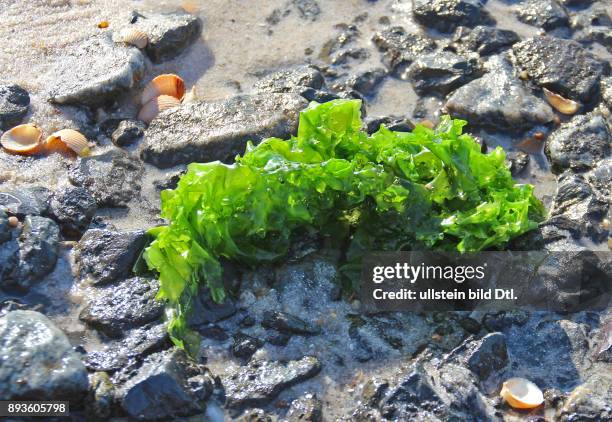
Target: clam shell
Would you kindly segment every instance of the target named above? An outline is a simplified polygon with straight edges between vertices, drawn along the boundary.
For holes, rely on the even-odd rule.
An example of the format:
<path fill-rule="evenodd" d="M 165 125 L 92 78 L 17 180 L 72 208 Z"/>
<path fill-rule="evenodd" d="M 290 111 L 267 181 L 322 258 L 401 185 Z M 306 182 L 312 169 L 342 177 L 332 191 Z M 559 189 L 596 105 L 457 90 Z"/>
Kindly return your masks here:
<path fill-rule="evenodd" d="M 160 95 L 146 103 L 141 109 L 138 115 L 138 119 L 148 124 L 162 111 L 166 109 L 178 106 L 181 104 L 179 100 L 174 97 L 167 95 Z"/>
<path fill-rule="evenodd" d="M 174 74 L 163 74 L 154 78 L 144 89 L 141 98 L 141 104 L 144 105 L 156 97 L 163 95 L 171 96 L 181 101 L 185 95 L 185 85 L 183 79 Z"/>
<path fill-rule="evenodd" d="M 576 113 L 580 108 L 580 104 L 574 101 L 563 97 L 543 87 L 544 94 L 546 99 L 550 105 L 558 111 L 564 114 L 568 115 L 572 115 Z"/>
<path fill-rule="evenodd" d="M 62 152 L 75 153 L 79 156 L 86 156 L 90 153 L 88 140 L 80 132 L 70 129 L 64 129 L 51 134 L 45 141 L 45 148 L 49 151 Z"/>
<path fill-rule="evenodd" d="M 135 46 L 140 49 L 144 49 L 148 43 L 148 35 L 144 32 L 138 29 L 134 28 L 126 28 L 121 30 L 118 35 L 114 38 L 115 42 L 120 42 Z"/>
<path fill-rule="evenodd" d="M 0 139 L 0 144 L 8 151 L 12 153 L 26 155 L 32 155 L 40 152 L 41 148 L 42 131 L 35 124 L 23 124 L 14 127 L 4 133 Z"/>
<path fill-rule="evenodd" d="M 503 383 L 500 395 L 508 404 L 514 408 L 521 409 L 531 409 L 540 406 L 544 401 L 543 393 L 536 384 L 524 378 L 511 378 Z"/>

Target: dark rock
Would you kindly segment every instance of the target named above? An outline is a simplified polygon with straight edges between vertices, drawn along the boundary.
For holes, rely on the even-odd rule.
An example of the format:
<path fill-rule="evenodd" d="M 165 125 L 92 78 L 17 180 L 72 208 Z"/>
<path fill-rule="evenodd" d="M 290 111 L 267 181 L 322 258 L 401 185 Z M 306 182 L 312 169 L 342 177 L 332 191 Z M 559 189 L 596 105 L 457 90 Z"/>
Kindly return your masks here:
<path fill-rule="evenodd" d="M 240 417 L 236 418 L 236 422 L 273 422 L 272 416 L 261 409 L 249 409 L 244 412 Z"/>
<path fill-rule="evenodd" d="M 273 311 L 266 311 L 263 318 L 262 325 L 267 328 L 288 333 L 302 335 L 315 335 L 321 332 L 320 328 L 285 312 Z"/>
<path fill-rule="evenodd" d="M 142 164 L 137 158 L 117 149 L 100 155 L 82 158 L 72 167 L 69 173 L 69 179 L 74 185 L 86 188 L 94 198 L 100 207 L 122 207 L 138 196 L 141 186 L 143 169 Z"/>
<path fill-rule="evenodd" d="M 291 334 L 285 332 L 281 332 L 274 330 L 268 331 L 268 336 L 266 337 L 266 341 L 271 344 L 277 346 L 286 346 L 291 338 Z"/>
<path fill-rule="evenodd" d="M 552 110 L 547 103 L 531 94 L 523 84 L 515 75 L 511 63 L 502 56 L 492 56 L 486 64 L 488 72 L 484 76 L 465 85 L 456 90 L 449 98 L 445 106 L 453 117 L 466 119 L 471 125 L 496 130 L 523 131 L 536 125 L 548 123 L 553 120 L 554 115 Z"/>
<path fill-rule="evenodd" d="M 51 101 L 60 104 L 66 104 L 96 106 L 103 105 L 114 101 L 117 97 L 133 88 L 144 72 L 144 55 L 136 48 L 127 48 L 113 42 L 106 34 L 98 37 L 93 37 L 80 43 L 73 48 L 66 51 L 60 57 L 51 67 L 48 78 L 54 82 L 49 94 Z"/>
<path fill-rule="evenodd" d="M 531 79 L 540 86 L 545 87 L 568 98 L 584 102 L 595 100 L 598 96 L 598 89 L 600 78 L 610 66 L 600 61 L 578 43 L 574 41 L 555 38 L 547 36 L 532 38 L 514 45 L 513 50 L 518 64 L 527 71 Z M 568 66 L 567 63 L 580 63 L 580 66 Z"/>
<path fill-rule="evenodd" d="M 239 325 L 242 327 L 251 327 L 255 325 L 256 321 L 253 317 L 253 316 L 247 314 L 244 318 L 241 319 Z"/>
<path fill-rule="evenodd" d="M 466 331 L 471 334 L 478 334 L 480 331 L 482 327 L 480 323 L 476 319 L 469 317 L 463 317 L 458 320 L 459 325 Z"/>
<path fill-rule="evenodd" d="M 458 26 L 472 27 L 478 25 L 485 25 L 495 23 L 489 14 L 484 8 L 484 1 L 476 0 L 413 0 L 413 15 L 418 22 L 428 27 L 436 29 L 443 32 L 451 32 Z"/>
<path fill-rule="evenodd" d="M 29 93 L 18 85 L 0 85 L 0 130 L 5 131 L 19 124 L 27 113 L 30 102 Z"/>
<path fill-rule="evenodd" d="M 353 358 L 359 362 L 367 362 L 373 358 L 373 351 L 367 340 L 365 338 L 359 331 L 359 326 L 353 323 L 349 328 L 349 337 L 351 338 L 352 344 L 351 350 Z"/>
<path fill-rule="evenodd" d="M 484 381 L 496 373 L 504 369 L 508 362 L 508 358 L 505 337 L 502 333 L 490 333 L 470 346 L 470 350 L 466 357 L 467 367 L 478 376 L 479 379 Z"/>
<path fill-rule="evenodd" d="M 1 244 L 11 239 L 11 230 L 8 221 L 9 216 L 6 213 L 1 207 L 0 210 L 0 244 Z"/>
<path fill-rule="evenodd" d="M 104 372 L 95 372 L 89 376 L 89 395 L 88 395 L 85 407 L 88 419 L 98 421 L 109 420 L 113 410 L 115 389 L 108 375 Z"/>
<path fill-rule="evenodd" d="M 221 379 L 225 389 L 226 401 L 225 406 L 234 409 L 240 409 L 246 407 L 257 407 L 264 406 L 273 400 L 283 390 L 312 377 L 320 373 L 321 365 L 315 357 L 303 357 L 305 358 L 284 363 L 273 361 L 252 361 L 246 366 L 239 367 Z"/>
<path fill-rule="evenodd" d="M 105 229 L 90 229 L 83 236 L 75 248 L 75 261 L 81 279 L 90 281 L 95 285 L 101 285 L 129 275 L 135 262 L 146 243 L 146 237 L 144 231 L 116 231 Z"/>
<path fill-rule="evenodd" d="M 322 422 L 323 419 L 322 414 L 322 404 L 315 394 L 308 393 L 292 402 L 285 419 L 286 422 Z"/>
<path fill-rule="evenodd" d="M 294 94 L 261 94 L 250 96 L 236 96 L 227 100 L 212 102 L 194 102 L 162 112 L 159 118 L 155 119 L 148 128 L 141 149 L 141 157 L 146 161 L 163 168 L 185 163 L 219 160 L 231 160 L 237 154 L 244 152 L 247 140 L 259 141 L 268 137 L 287 138 L 296 131 L 299 111 L 307 106 L 306 100 Z"/>
<path fill-rule="evenodd" d="M 351 54 L 347 47 L 351 44 L 361 35 L 357 25 L 350 24 L 352 25 L 344 25 L 340 28 L 341 32 L 325 42 L 319 54 L 319 58 L 328 63 L 335 64 L 344 64 Z M 344 59 L 340 56 L 344 54 Z"/>
<path fill-rule="evenodd" d="M 353 412 L 349 417 L 351 418 L 341 419 L 342 422 L 350 420 L 356 422 L 373 422 L 382 420 L 382 417 L 380 413 L 377 409 L 374 409 L 364 405 L 359 405 Z"/>
<path fill-rule="evenodd" d="M 382 68 L 376 68 L 374 69 L 365 71 L 361 73 L 351 76 L 344 81 L 343 85 L 350 90 L 354 90 L 364 95 L 370 96 L 375 94 L 376 90 L 387 75 L 387 71 Z"/>
<path fill-rule="evenodd" d="M 154 324 L 134 329 L 128 332 L 124 339 L 114 341 L 107 343 L 103 349 L 90 352 L 86 354 L 85 364 L 88 369 L 96 371 L 103 371 L 111 373 L 126 367 L 134 366 L 143 361 L 145 357 L 153 353 L 168 347 L 170 344 L 166 326 L 163 324 Z"/>
<path fill-rule="evenodd" d="M 522 151 L 518 151 L 513 157 L 509 159 L 510 165 L 510 169 L 512 176 L 516 176 L 522 173 L 528 165 L 530 161 L 530 156 Z"/>
<path fill-rule="evenodd" d="M 321 12 L 320 7 L 316 0 L 291 0 L 297 9 L 301 18 L 307 20 L 315 21 L 318 17 Z"/>
<path fill-rule="evenodd" d="M 368 134 L 376 133 L 380 128 L 380 126 L 384 124 L 386 128 L 393 131 L 406 132 L 411 132 L 414 128 L 414 124 L 410 119 L 394 116 L 386 116 L 382 117 L 367 117 L 364 119 L 366 126 Z"/>
<path fill-rule="evenodd" d="M 211 339 L 219 341 L 224 341 L 228 339 L 229 335 L 222 328 L 217 325 L 213 324 L 208 324 L 210 325 L 202 326 L 198 327 L 197 331 L 202 337 Z"/>
<path fill-rule="evenodd" d="M 604 421 L 612 419 L 612 408 L 609 403 L 612 403 L 612 381 L 608 369 L 595 372 L 582 385 L 578 386 L 568 394 L 568 398 L 555 416 L 555 419 L 563 422 L 580 421 Z"/>
<path fill-rule="evenodd" d="M 211 297 L 208 288 L 201 288 L 197 296 L 194 300 L 192 313 L 189 318 L 189 325 L 197 329 L 202 326 L 221 321 L 233 315 L 238 311 L 235 302 L 229 297 L 222 303 L 216 303 Z M 228 277 L 228 272 L 224 270 L 224 278 Z"/>
<path fill-rule="evenodd" d="M 124 332 L 160 318 L 163 313 L 163 303 L 156 301 L 155 296 L 158 290 L 158 281 L 146 279 L 139 277 L 134 277 L 100 289 L 100 295 L 93 299 L 81 312 L 79 316 L 80 320 L 112 337 L 120 337 Z"/>
<path fill-rule="evenodd" d="M 55 192 L 50 201 L 50 213 L 55 220 L 60 226 L 63 235 L 70 238 L 79 238 L 88 227 L 97 210 L 97 205 L 94 199 L 85 188 L 69 186 Z"/>
<path fill-rule="evenodd" d="M 112 142 L 116 145 L 120 147 L 128 146 L 134 143 L 143 137 L 144 135 L 145 126 L 143 122 L 136 120 L 124 120 L 119 123 L 117 127 L 113 132 L 111 136 Z"/>
<path fill-rule="evenodd" d="M 384 53 L 383 61 L 390 71 L 398 74 L 402 74 L 405 68 L 409 65 L 420 55 L 426 53 L 433 52 L 436 46 L 435 41 L 420 34 L 409 33 L 402 27 L 396 26 L 377 32 L 373 37 L 373 41 L 380 51 Z"/>
<path fill-rule="evenodd" d="M 365 404 L 369 406 L 377 406 L 389 387 L 389 382 L 386 380 L 378 378 L 372 378 L 365 383 L 362 392 L 362 398 Z"/>
<path fill-rule="evenodd" d="M 519 21 L 548 30 L 550 30 L 568 25 L 569 19 L 567 10 L 555 0 L 528 0 L 519 6 L 517 13 Z"/>
<path fill-rule="evenodd" d="M 243 333 L 239 332 L 234 336 L 234 340 L 231 349 L 232 354 L 237 357 L 247 360 L 260 348 L 263 346 L 264 342 L 257 338 L 252 337 Z"/>
<path fill-rule="evenodd" d="M 422 55 L 413 62 L 408 69 L 407 76 L 414 88 L 416 92 L 422 95 L 427 94 L 438 94 L 445 95 L 478 76 L 478 60 L 465 58 L 454 54 L 450 52 L 440 52 Z"/>
<path fill-rule="evenodd" d="M 324 80 L 320 71 L 313 66 L 307 65 L 302 65 L 295 67 L 281 70 L 270 74 L 264 77 L 257 82 L 254 87 L 257 92 L 282 93 L 296 93 L 300 94 L 305 88 L 312 88 L 316 90 L 321 89 L 324 84 Z"/>
<path fill-rule="evenodd" d="M 606 47 L 608 51 L 612 51 L 612 20 L 605 9 L 592 8 L 577 14 L 572 17 L 571 26 L 575 31 L 574 39 L 586 44 L 596 42 Z"/>
<path fill-rule="evenodd" d="M 206 369 L 190 360 L 182 349 L 172 349 L 149 356 L 135 374 L 119 390 L 118 397 L 124 411 L 132 418 L 140 420 L 174 420 L 179 417 L 189 416 L 201 413 L 205 410 L 205 402 L 211 394 L 213 389 L 213 382 Z"/>
<path fill-rule="evenodd" d="M 514 44 L 520 41 L 520 37 L 514 31 L 495 28 L 487 26 L 477 26 L 471 30 L 465 27 L 458 28 L 453 36 L 454 44 L 459 52 L 463 52 L 464 50 L 476 52 L 483 56 L 489 55 L 510 47 Z"/>
<path fill-rule="evenodd" d="M 554 167 L 558 170 L 569 168 L 576 170 L 583 170 L 593 167 L 600 160 L 609 155 L 612 148 L 612 140 L 609 129 L 602 115 L 596 112 L 585 115 L 576 115 L 568 122 L 564 123 L 555 131 L 551 135 L 547 143 L 547 151 Z"/>
<path fill-rule="evenodd" d="M 517 311 L 519 310 L 510 312 L 502 311 L 493 314 L 489 313 L 484 316 L 483 323 L 486 329 L 492 332 L 497 331 L 504 331 L 508 329 L 513 325 L 522 325 L 526 323 L 529 316 L 525 311 Z"/>
<path fill-rule="evenodd" d="M 72 408 L 76 407 L 85 395 L 88 388 L 87 372 L 79 356 L 73 349 L 66 335 L 42 314 L 32 311 L 12 311 L 0 319 L 0 343 L 2 347 L 2 359 L 0 359 L 0 396 L 5 400 L 69 400 Z"/>
<path fill-rule="evenodd" d="M 4 208 L 8 214 L 17 216 L 21 219 L 28 215 L 37 215 L 35 216 L 45 215 L 48 211 L 51 193 L 47 188 L 36 186 L 35 187 L 19 188 L 21 189 L 5 192 L 0 192 L 0 209 Z"/>

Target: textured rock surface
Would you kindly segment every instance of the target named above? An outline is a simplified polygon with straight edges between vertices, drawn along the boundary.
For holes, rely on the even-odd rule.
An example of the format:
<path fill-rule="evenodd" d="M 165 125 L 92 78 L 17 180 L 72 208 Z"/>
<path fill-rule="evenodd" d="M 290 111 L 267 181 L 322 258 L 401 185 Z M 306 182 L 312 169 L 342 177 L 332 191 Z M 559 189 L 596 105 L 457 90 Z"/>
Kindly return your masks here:
<path fill-rule="evenodd" d="M 0 192 L 0 208 L 4 208 L 8 214 L 14 215 L 22 218 L 28 215 L 36 215 L 38 216 L 46 214 L 48 210 L 51 193 L 47 188 L 40 186 L 21 188 L 4 192 Z"/>
<path fill-rule="evenodd" d="M 436 45 L 434 41 L 422 35 L 407 32 L 403 27 L 396 26 L 376 33 L 372 39 L 380 51 L 384 53 L 383 61 L 391 72 L 401 73 L 406 66 L 407 66 L 421 54 L 434 51 Z"/>
<path fill-rule="evenodd" d="M 79 187 L 74 187 L 70 186 L 59 190 L 54 193 L 50 201 L 50 212 L 52 216 L 59 225 L 64 236 L 71 237 L 80 237 L 89 225 L 98 208 L 94 199 L 86 189 Z"/>
<path fill-rule="evenodd" d="M 458 26 L 463 26 L 472 27 L 479 24 L 490 24 L 494 22 L 489 13 L 483 8 L 486 1 L 476 0 L 413 0 L 413 14 L 416 20 L 426 26 L 437 29 L 443 32 L 448 32 L 452 31 Z"/>
<path fill-rule="evenodd" d="M 322 404 L 315 394 L 308 393 L 292 402 L 286 416 L 286 422 L 320 422 L 323 420 L 322 411 Z"/>
<path fill-rule="evenodd" d="M 259 141 L 267 137 L 275 137 L 286 138 L 296 131 L 298 112 L 307 105 L 306 99 L 294 94 L 261 94 L 251 96 L 245 95 L 237 96 L 224 101 L 190 103 L 161 113 L 151 124 L 146 132 L 141 151 L 141 157 L 146 161 L 159 167 L 168 167 L 182 163 L 203 162 L 218 160 L 229 161 L 237 154 L 244 152 L 247 140 Z"/>
<path fill-rule="evenodd" d="M 56 82 L 49 93 L 50 100 L 59 104 L 70 104 L 94 106 L 102 105 L 114 101 L 117 97 L 133 88 L 144 72 L 144 57 L 140 51 L 134 47 L 127 47 L 113 43 L 109 36 L 103 35 L 88 40 L 65 52 L 62 59 L 51 65 L 48 77 Z"/>
<path fill-rule="evenodd" d="M 113 131 L 111 136 L 112 142 L 116 145 L 120 147 L 124 147 L 132 144 L 141 139 L 144 135 L 145 126 L 143 122 L 136 120 L 123 120 L 118 124 L 117 128 Z"/>
<path fill-rule="evenodd" d="M 262 322 L 262 326 L 282 332 L 301 335 L 315 335 L 321 332 L 320 328 L 303 320 L 285 312 L 271 311 L 264 313 L 264 318 Z"/>
<path fill-rule="evenodd" d="M 478 67 L 478 61 L 475 59 L 468 59 L 449 52 L 442 52 L 423 55 L 416 59 L 410 66 L 407 72 L 408 78 L 418 94 L 438 94 L 445 95 L 468 82 L 477 76 Z"/>
<path fill-rule="evenodd" d="M 18 125 L 27 114 L 30 102 L 29 93 L 18 85 L 0 85 L 0 130 L 7 130 L 14 126 Z"/>
<path fill-rule="evenodd" d="M 174 58 L 181 54 L 183 50 L 200 37 L 202 30 L 202 21 L 197 17 L 187 13 L 170 13 L 159 15 L 147 15 L 145 19 L 138 19 L 136 26 L 148 34 L 149 40 L 145 50 L 148 56 L 153 62 L 158 63 L 166 61 Z"/>
<path fill-rule="evenodd" d="M 478 26 L 470 30 L 464 26 L 457 29 L 453 36 L 453 46 L 460 51 L 464 50 L 477 52 L 482 56 L 498 53 L 501 49 L 508 48 L 520 41 L 520 37 L 514 31 L 501 29 L 487 26 Z"/>
<path fill-rule="evenodd" d="M 569 18 L 567 10 L 555 0 L 528 0 L 520 5 L 517 15 L 519 20 L 528 24 L 540 27 L 546 30 L 551 30 L 560 27 L 567 26 L 569 22 Z"/>
<path fill-rule="evenodd" d="M 78 354 L 74 352 L 65 334 L 46 317 L 38 312 L 28 311 L 12 311 L 0 319 L 0 347 L 2 354 L 0 361 L 0 397 L 6 400 L 70 400 L 74 407 L 84 396 L 88 387 L 87 372 Z"/>

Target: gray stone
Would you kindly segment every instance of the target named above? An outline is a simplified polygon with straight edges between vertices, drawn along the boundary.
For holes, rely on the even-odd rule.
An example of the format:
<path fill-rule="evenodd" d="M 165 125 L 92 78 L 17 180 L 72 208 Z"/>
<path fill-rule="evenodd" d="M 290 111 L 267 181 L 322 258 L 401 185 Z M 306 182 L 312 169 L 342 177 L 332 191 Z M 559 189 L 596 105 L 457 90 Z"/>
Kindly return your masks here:
<path fill-rule="evenodd" d="M 128 146 L 134 143 L 143 137 L 144 135 L 145 126 L 143 122 L 136 120 L 124 120 L 119 123 L 117 127 L 113 132 L 111 136 L 112 141 L 116 146 L 123 147 Z"/>
<path fill-rule="evenodd" d="M 546 149 L 554 167 L 558 170 L 569 168 L 576 170 L 581 170 L 592 168 L 600 160 L 609 155 L 612 148 L 612 140 L 609 129 L 601 113 L 594 112 L 586 115 L 576 115 L 568 122 L 564 123 L 555 131 L 551 135 L 548 140 Z"/>
<path fill-rule="evenodd" d="M 45 215 L 48 211 L 51 193 L 47 188 L 40 186 L 26 187 L 4 192 L 0 192 L 0 208 L 4 208 L 8 214 L 17 216 L 22 218 L 28 215 L 37 215 L 35 216 Z"/>
<path fill-rule="evenodd" d="M 338 91 L 346 90 L 344 91 L 356 91 L 363 95 L 371 96 L 375 95 L 377 89 L 387 75 L 387 70 L 383 68 L 375 68 L 373 69 L 364 71 L 350 76 L 343 81 L 331 88 Z"/>
<path fill-rule="evenodd" d="M 321 371 L 321 365 L 315 357 L 303 357 L 305 358 L 284 363 L 272 361 L 251 361 L 248 365 L 237 368 L 221 379 L 225 389 L 226 401 L 225 406 L 234 409 L 240 409 L 246 407 L 255 407 L 264 406 L 270 402 L 285 389 L 305 380 L 313 377 Z"/>
<path fill-rule="evenodd" d="M 575 41 L 544 36 L 532 38 L 514 45 L 513 50 L 518 65 L 528 72 L 530 78 L 538 85 L 549 89 L 566 97 L 583 102 L 588 102 L 594 100 L 599 96 L 598 89 L 600 78 L 609 67 L 609 65 L 599 60 Z M 577 66 L 568 66 L 567 63 L 581 63 Z"/>
<path fill-rule="evenodd" d="M 262 326 L 282 332 L 301 335 L 315 335 L 321 332 L 320 328 L 285 312 L 273 311 L 268 311 L 264 313 Z"/>
<path fill-rule="evenodd" d="M 143 169 L 142 164 L 137 158 L 130 155 L 121 150 L 115 149 L 100 155 L 82 158 L 70 169 L 69 178 L 74 185 L 86 188 L 100 207 L 123 207 L 140 193 Z"/>
<path fill-rule="evenodd" d="M 318 17 L 321 12 L 319 4 L 316 0 L 291 0 L 297 9 L 301 18 L 307 20 L 315 21 Z"/>
<path fill-rule="evenodd" d="M 319 89 L 324 85 L 324 80 L 320 71 L 313 66 L 309 65 L 302 65 L 293 68 L 285 69 L 274 72 L 264 77 L 257 82 L 254 87 L 256 91 L 262 92 L 281 93 L 295 92 L 307 87 Z"/>
<path fill-rule="evenodd" d="M 467 367 L 478 376 L 479 380 L 486 380 L 494 374 L 504 369 L 508 362 L 508 358 L 504 333 L 490 333 L 471 346 L 471 349 L 466 358 Z"/>
<path fill-rule="evenodd" d="M 53 64 L 47 76 L 49 80 L 54 82 L 48 96 L 53 103 L 94 106 L 100 106 L 114 101 L 117 97 L 135 87 L 137 81 L 142 78 L 144 71 L 144 56 L 136 47 L 127 47 L 116 44 L 107 35 L 101 35 L 84 41 L 72 48 L 66 50 L 57 61 Z"/>
<path fill-rule="evenodd" d="M 256 353 L 257 350 L 263 346 L 264 342 L 258 338 L 253 337 L 245 334 L 239 331 L 234 337 L 233 343 L 231 347 L 231 351 L 233 355 L 239 358 L 247 360 L 251 358 L 252 355 Z"/>
<path fill-rule="evenodd" d="M 155 300 L 159 286 L 157 281 L 138 277 L 134 277 L 100 289 L 99 296 L 92 299 L 79 315 L 79 319 L 85 322 L 92 327 L 97 329 L 111 337 L 121 337 L 125 331 L 132 329 L 158 319 L 162 316 L 164 304 Z"/>
<path fill-rule="evenodd" d="M 1 244 L 11 239 L 11 232 L 10 227 L 8 221 L 9 216 L 6 213 L 1 207 L 0 209 L 0 244 Z"/>
<path fill-rule="evenodd" d="M 206 402 L 213 390 L 213 382 L 206 369 L 190 360 L 182 349 L 171 349 L 148 357 L 134 375 L 129 377 L 125 383 L 119 390 L 117 395 L 123 409 L 130 417 L 139 420 L 175 420 L 179 417 L 189 416 L 201 413 L 205 410 Z"/>
<path fill-rule="evenodd" d="M 147 129 L 140 153 L 143 160 L 163 168 L 185 163 L 214 161 L 215 160 L 230 161 L 236 155 L 244 152 L 247 140 L 259 141 L 268 137 L 287 138 L 296 131 L 299 111 L 307 106 L 306 100 L 296 94 L 261 94 L 250 96 L 246 95 L 236 96 L 226 100 L 211 102 L 194 102 L 162 112 Z"/>
<path fill-rule="evenodd" d="M 443 32 L 451 32 L 458 26 L 464 26 L 471 27 L 479 25 L 491 24 L 495 22 L 484 7 L 486 1 L 476 0 L 412 0 L 413 7 L 412 11 L 415 18 L 418 22 L 428 27 L 436 29 Z"/>
<path fill-rule="evenodd" d="M 582 43 L 589 44 L 595 42 L 607 47 L 608 51 L 612 51 L 612 20 L 605 9 L 594 7 L 578 13 L 573 16 L 571 22 L 571 27 L 575 30 L 574 39 Z"/>
<path fill-rule="evenodd" d="M 568 25 L 569 19 L 567 10 L 555 0 L 528 0 L 520 5 L 517 12 L 519 21 L 535 26 L 540 27 L 546 30 L 550 30 Z"/>
<path fill-rule="evenodd" d="M 548 123 L 553 120 L 554 115 L 552 109 L 547 103 L 531 94 L 514 73 L 511 63 L 502 56 L 492 56 L 486 64 L 487 73 L 482 77 L 471 82 L 457 89 L 448 99 L 446 103 L 446 108 L 453 117 L 465 119 L 473 126 L 499 130 L 519 131 L 526 130 L 536 125 Z"/>
<path fill-rule="evenodd" d="M 146 243 L 146 239 L 144 231 L 137 230 L 133 231 L 116 231 L 105 229 L 90 229 L 83 236 L 75 248 L 75 260 L 80 278 L 96 285 L 100 285 L 111 282 L 119 278 L 124 278 L 130 275 L 135 262 Z"/>
<path fill-rule="evenodd" d="M 50 214 L 60 226 L 63 235 L 70 238 L 79 238 L 88 227 L 98 208 L 94 199 L 85 188 L 68 186 L 55 192 L 51 198 L 50 203 Z"/>
<path fill-rule="evenodd" d="M 384 53 L 383 61 L 390 71 L 399 74 L 403 73 L 404 68 L 406 67 L 420 55 L 426 53 L 433 52 L 436 46 L 435 41 L 420 34 L 408 33 L 403 27 L 395 26 L 378 32 L 373 36 L 372 40 L 379 50 Z"/>
<path fill-rule="evenodd" d="M 293 400 L 287 413 L 285 420 L 287 422 L 322 422 L 323 418 L 322 413 L 322 404 L 315 394 L 309 393 L 297 399 Z"/>
<path fill-rule="evenodd" d="M 18 85 L 0 85 L 0 130 L 5 131 L 19 124 L 25 116 L 27 114 L 30 102 L 29 93 Z"/>
<path fill-rule="evenodd" d="M 512 176 L 516 176 L 521 174 L 525 169 L 528 165 L 530 161 L 530 155 L 519 150 L 513 157 L 509 158 L 510 169 Z"/>
<path fill-rule="evenodd" d="M 0 319 L 0 347 L 2 354 L 0 361 L 0 396 L 5 400 L 69 400 L 72 407 L 76 407 L 85 395 L 88 388 L 87 372 L 79 356 L 73 349 L 66 335 L 45 316 L 36 311 L 11 311 Z"/>
<path fill-rule="evenodd" d="M 407 76 L 414 88 L 416 92 L 422 95 L 427 94 L 436 94 L 445 95 L 478 76 L 479 65 L 478 60 L 471 58 L 467 58 L 448 52 L 441 52 L 422 55 L 413 62 L 408 69 Z"/>
<path fill-rule="evenodd" d="M 562 422 L 583 421 L 605 421 L 612 420 L 612 378 L 610 374 L 609 368 L 601 368 L 601 370 L 594 373 L 582 384 L 569 393 L 567 399 L 555 416 L 557 420 Z"/>
<path fill-rule="evenodd" d="M 453 36 L 453 46 L 462 53 L 465 50 L 479 53 L 481 57 L 499 52 L 504 49 L 510 47 L 514 44 L 520 41 L 520 37 L 514 31 L 495 28 L 487 26 L 477 26 L 471 30 L 465 27 L 458 27 Z"/>
<path fill-rule="evenodd" d="M 380 126 L 384 124 L 386 128 L 393 131 L 406 132 L 411 132 L 415 126 L 413 122 L 409 119 L 404 117 L 392 116 L 384 116 L 380 117 L 366 117 L 363 122 L 365 122 L 368 134 L 376 133 L 380 128 Z"/>

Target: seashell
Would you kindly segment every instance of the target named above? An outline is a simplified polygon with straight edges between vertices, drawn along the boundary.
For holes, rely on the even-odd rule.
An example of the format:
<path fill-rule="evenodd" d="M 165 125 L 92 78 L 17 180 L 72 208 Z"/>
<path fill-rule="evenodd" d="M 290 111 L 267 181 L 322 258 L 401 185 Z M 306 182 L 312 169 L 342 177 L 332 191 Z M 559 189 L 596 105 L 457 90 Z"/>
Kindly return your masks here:
<path fill-rule="evenodd" d="M 521 409 L 531 409 L 540 406 L 544 401 L 543 392 L 532 382 L 523 378 L 511 378 L 503 383 L 500 395 L 508 404 L 514 408 Z"/>
<path fill-rule="evenodd" d="M 144 105 L 156 97 L 163 95 L 171 96 L 181 101 L 185 95 L 185 85 L 183 79 L 174 74 L 163 74 L 154 78 L 144 89 L 141 98 L 141 104 Z"/>
<path fill-rule="evenodd" d="M 98 23 L 97 27 L 101 29 L 104 29 L 109 27 L 109 22 L 105 20 Z"/>
<path fill-rule="evenodd" d="M 155 98 L 154 98 L 145 104 L 140 111 L 138 115 L 138 119 L 148 124 L 163 110 L 178 106 L 181 104 L 179 100 L 174 97 L 167 95 L 161 95 Z"/>
<path fill-rule="evenodd" d="M 564 114 L 569 115 L 573 115 L 578 111 L 580 107 L 579 103 L 569 99 L 567 99 L 543 87 L 544 94 L 546 99 L 550 105 L 558 111 Z"/>
<path fill-rule="evenodd" d="M 148 41 L 148 35 L 144 32 L 138 29 L 134 28 L 126 28 L 121 30 L 118 34 L 114 39 L 115 42 L 120 42 L 135 46 L 140 49 L 146 48 Z"/>
<path fill-rule="evenodd" d="M 45 141 L 44 146 L 49 151 L 69 153 L 75 153 L 81 157 L 89 155 L 90 151 L 88 142 L 84 135 L 75 130 L 69 129 L 64 129 L 56 132 L 49 136 Z"/>
<path fill-rule="evenodd" d="M 41 151 L 41 144 L 42 132 L 35 124 L 23 124 L 14 127 L 4 133 L 0 139 L 0 144 L 8 151 L 12 153 L 26 155 L 32 155 Z"/>

